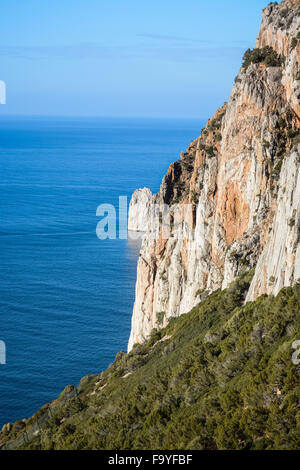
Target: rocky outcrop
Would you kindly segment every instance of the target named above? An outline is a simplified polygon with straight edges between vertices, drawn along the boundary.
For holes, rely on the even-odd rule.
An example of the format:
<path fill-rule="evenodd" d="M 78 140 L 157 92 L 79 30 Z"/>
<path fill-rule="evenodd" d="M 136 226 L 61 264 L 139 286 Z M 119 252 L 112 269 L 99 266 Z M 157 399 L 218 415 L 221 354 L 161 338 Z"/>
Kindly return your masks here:
<path fill-rule="evenodd" d="M 129 207 L 128 218 L 128 230 L 142 232 L 149 230 L 149 222 L 151 219 L 151 212 L 152 200 L 153 196 L 151 190 L 148 188 L 143 188 L 135 191 L 132 196 Z"/>
<path fill-rule="evenodd" d="M 300 1 L 286 0 L 279 4 L 273 2 L 264 10 L 262 23 L 256 44 L 256 50 L 247 52 L 244 63 L 235 81 L 229 101 L 221 107 L 179 160 L 171 165 L 154 200 L 162 207 L 161 213 L 168 212 L 171 222 L 171 235 L 164 238 L 163 223 L 155 238 L 149 232 L 144 236 L 138 264 L 136 294 L 129 345 L 129 351 L 135 342 L 144 342 L 153 328 L 166 324 L 171 316 L 177 316 L 188 311 L 210 292 L 218 288 L 226 288 L 233 279 L 243 271 L 257 266 L 247 299 L 251 300 L 263 293 L 277 293 L 283 286 L 292 284 L 300 277 L 299 266 L 299 203 L 300 189 L 299 185 L 300 69 Z"/>

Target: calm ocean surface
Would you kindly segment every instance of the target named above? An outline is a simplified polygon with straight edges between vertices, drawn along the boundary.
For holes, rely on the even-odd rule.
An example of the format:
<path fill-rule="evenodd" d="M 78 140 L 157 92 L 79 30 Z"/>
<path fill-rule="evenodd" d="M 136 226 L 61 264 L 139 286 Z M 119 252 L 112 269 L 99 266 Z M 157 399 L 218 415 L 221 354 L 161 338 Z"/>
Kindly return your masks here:
<path fill-rule="evenodd" d="M 137 260 L 139 244 L 125 240 L 112 240 L 100 241 L 96 236 L 96 207 L 102 203 L 118 204 L 119 195 L 130 197 L 135 188 L 147 186 L 156 192 L 167 168 L 199 133 L 204 123 L 200 120 L 134 120 L 58 118 L 4 118 L 0 119 L 0 189 L 1 193 L 0 232 L 0 340 L 5 341 L 7 349 L 7 365 L 0 365 L 0 425 L 30 416 L 45 403 L 54 399 L 67 384 L 77 384 L 82 376 L 99 372 L 112 362 L 117 352 L 127 347 L 134 296 Z"/>

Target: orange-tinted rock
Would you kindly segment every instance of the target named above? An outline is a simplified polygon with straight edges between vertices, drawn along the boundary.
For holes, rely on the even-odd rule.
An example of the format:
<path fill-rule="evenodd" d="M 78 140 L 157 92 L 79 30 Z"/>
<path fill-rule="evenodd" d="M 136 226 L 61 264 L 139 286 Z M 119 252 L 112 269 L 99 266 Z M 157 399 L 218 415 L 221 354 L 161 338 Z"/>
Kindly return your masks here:
<path fill-rule="evenodd" d="M 193 141 L 177 162 L 171 164 L 155 200 L 161 204 L 180 204 L 180 211 L 173 217 L 172 236 L 166 241 L 160 235 L 157 241 L 146 235 L 143 241 L 137 274 L 136 297 L 133 315 L 129 349 L 137 342 L 143 341 L 157 325 L 157 312 L 165 312 L 165 319 L 187 312 L 200 301 L 199 293 L 227 287 L 232 280 L 244 270 L 257 265 L 255 274 L 248 296 L 249 301 L 264 293 L 277 293 L 283 286 L 292 285 L 300 276 L 299 228 L 300 224 L 300 178 L 299 174 L 300 148 L 299 130 L 300 124 L 300 82 L 297 78 L 300 68 L 300 41 L 295 45 L 295 39 L 300 30 L 299 1 L 286 0 L 279 4 L 272 3 L 264 10 L 262 24 L 256 43 L 257 48 L 272 47 L 277 53 L 286 56 L 282 66 L 270 66 L 266 63 L 253 63 L 241 68 L 228 102 L 217 111 L 214 117 L 210 119 L 198 138 Z M 187 202 L 193 205 L 193 212 L 185 221 L 183 207 Z"/>

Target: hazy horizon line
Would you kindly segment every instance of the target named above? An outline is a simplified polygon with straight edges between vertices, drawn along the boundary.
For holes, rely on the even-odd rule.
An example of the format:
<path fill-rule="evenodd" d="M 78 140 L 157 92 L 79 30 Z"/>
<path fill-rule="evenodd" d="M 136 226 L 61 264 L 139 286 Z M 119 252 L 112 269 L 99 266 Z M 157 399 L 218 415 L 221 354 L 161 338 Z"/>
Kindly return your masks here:
<path fill-rule="evenodd" d="M 35 113 L 31 114 L 23 113 L 11 113 L 6 114 L 0 114 L 0 119 L 3 118 L 26 117 L 33 118 L 81 118 L 112 119 L 155 119 L 160 120 L 158 119 L 183 120 L 206 120 L 210 117 L 180 116 L 142 116 L 138 115 L 134 116 L 118 115 L 109 115 L 79 114 L 45 114 Z"/>

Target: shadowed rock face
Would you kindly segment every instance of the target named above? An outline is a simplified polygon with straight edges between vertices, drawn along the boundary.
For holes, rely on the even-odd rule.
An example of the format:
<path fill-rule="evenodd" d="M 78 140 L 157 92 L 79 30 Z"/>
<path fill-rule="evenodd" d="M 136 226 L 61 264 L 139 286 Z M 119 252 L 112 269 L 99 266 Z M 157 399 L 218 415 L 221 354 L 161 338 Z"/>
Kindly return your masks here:
<path fill-rule="evenodd" d="M 165 241 L 162 236 L 154 240 L 147 233 L 144 237 L 138 264 L 136 294 L 129 345 L 129 351 L 134 343 L 144 341 L 152 329 L 158 325 L 157 316 L 158 312 L 165 312 L 164 325 L 170 316 L 177 316 L 188 311 L 201 300 L 202 293 L 212 291 L 220 287 L 226 288 L 233 279 L 244 270 L 256 266 L 256 271 L 246 300 L 252 300 L 264 293 L 277 293 L 284 286 L 292 285 L 300 276 L 300 250 L 299 246 L 300 218 L 300 179 L 299 175 L 300 143 L 299 135 L 300 117 L 300 1 L 286 0 L 279 4 L 272 3 L 263 12 L 262 24 L 256 43 L 256 48 L 262 49 L 270 46 L 280 57 L 279 65 L 266 60 L 256 61 L 241 67 L 228 102 L 220 108 L 202 131 L 200 137 L 191 143 L 186 152 L 181 154 L 180 160 L 172 164 L 163 180 L 160 191 L 153 199 L 160 204 L 192 204 L 194 208 L 191 220 L 176 220 L 173 229 L 174 236 Z"/>

